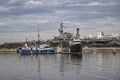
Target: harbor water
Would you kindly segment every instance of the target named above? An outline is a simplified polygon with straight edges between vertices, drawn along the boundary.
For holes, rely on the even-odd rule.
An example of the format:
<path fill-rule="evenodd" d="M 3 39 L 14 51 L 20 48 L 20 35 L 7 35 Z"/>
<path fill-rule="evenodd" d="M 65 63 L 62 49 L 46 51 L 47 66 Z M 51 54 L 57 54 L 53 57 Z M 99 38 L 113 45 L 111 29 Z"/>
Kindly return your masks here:
<path fill-rule="evenodd" d="M 83 53 L 82 57 L 72 56 L 69 54 L 48 54 L 30 55 L 11 54 L 10 53 L 2 54 L 1 52 L 0 56 L 0 80 L 120 80 L 120 53 L 90 53 L 86 52 L 84 53 Z"/>

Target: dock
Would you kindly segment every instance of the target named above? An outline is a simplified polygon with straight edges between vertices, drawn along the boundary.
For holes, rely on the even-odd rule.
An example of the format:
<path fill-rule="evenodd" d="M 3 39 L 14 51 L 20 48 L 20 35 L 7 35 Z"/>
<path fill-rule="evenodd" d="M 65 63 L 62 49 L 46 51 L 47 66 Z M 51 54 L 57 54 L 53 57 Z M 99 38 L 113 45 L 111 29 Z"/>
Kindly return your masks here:
<path fill-rule="evenodd" d="M 95 52 L 100 53 L 101 52 L 106 53 L 109 52 L 107 53 L 116 52 L 120 52 L 120 47 L 102 47 L 98 48 L 99 47 L 95 48 L 83 48 L 83 52 Z"/>
<path fill-rule="evenodd" d="M 86 52 L 92 52 L 101 53 L 99 52 L 106 53 L 116 52 L 120 53 L 120 47 L 103 47 L 97 48 L 99 47 L 95 48 L 92 48 L 94 47 L 90 48 L 88 47 L 87 49 L 86 47 L 82 49 L 84 50 L 82 51 L 83 53 Z M 16 51 L 18 50 L 16 49 L 0 49 L 0 53 L 18 53 Z M 65 51 L 61 52 L 56 52 L 56 54 L 71 54 L 69 52 Z"/>
<path fill-rule="evenodd" d="M 17 49 L 0 49 L 0 53 L 16 53 Z"/>

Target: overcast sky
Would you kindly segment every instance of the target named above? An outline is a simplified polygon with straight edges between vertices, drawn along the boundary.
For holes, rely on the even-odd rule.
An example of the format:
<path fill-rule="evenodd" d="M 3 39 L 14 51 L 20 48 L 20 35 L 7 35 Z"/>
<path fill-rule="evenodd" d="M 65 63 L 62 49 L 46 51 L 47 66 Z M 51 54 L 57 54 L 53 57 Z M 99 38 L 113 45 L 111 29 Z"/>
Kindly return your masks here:
<path fill-rule="evenodd" d="M 83 36 L 87 36 L 90 34 L 97 34 L 98 31 L 103 31 L 105 34 L 118 33 L 120 34 L 120 0 L 0 0 L 0 43 L 8 42 L 25 41 L 26 37 L 27 38 L 30 40 L 34 40 L 36 39 L 37 33 L 38 28 L 39 28 L 41 37 L 43 39 L 48 39 L 58 35 L 58 28 L 60 27 L 59 25 L 62 21 L 66 27 L 65 30 L 71 32 L 75 34 L 76 28 L 79 27 L 80 29 L 80 33 L 83 38 Z"/>

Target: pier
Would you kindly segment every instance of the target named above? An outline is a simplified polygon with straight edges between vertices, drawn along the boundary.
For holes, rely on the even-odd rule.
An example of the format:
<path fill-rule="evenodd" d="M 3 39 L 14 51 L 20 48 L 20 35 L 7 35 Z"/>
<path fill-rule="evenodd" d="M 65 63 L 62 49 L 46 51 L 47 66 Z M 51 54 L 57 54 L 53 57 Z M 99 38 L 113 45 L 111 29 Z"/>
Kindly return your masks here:
<path fill-rule="evenodd" d="M 93 52 L 102 53 L 100 52 L 105 53 L 118 52 L 120 52 L 120 47 L 105 47 L 95 48 L 91 47 L 93 48 L 88 47 L 84 47 L 86 48 L 83 48 L 83 53 L 86 52 Z M 18 53 L 16 51 L 18 50 L 16 49 L 0 49 L 0 53 Z M 56 54 L 71 54 L 67 51 L 62 51 L 64 52 L 56 52 Z"/>
<path fill-rule="evenodd" d="M 120 52 L 120 47 L 102 47 L 98 48 L 83 48 L 83 52 L 94 52 L 101 53 L 99 52 L 105 53 L 118 52 Z"/>
<path fill-rule="evenodd" d="M 18 53 L 16 51 L 18 50 L 16 49 L 0 49 L 0 53 Z"/>

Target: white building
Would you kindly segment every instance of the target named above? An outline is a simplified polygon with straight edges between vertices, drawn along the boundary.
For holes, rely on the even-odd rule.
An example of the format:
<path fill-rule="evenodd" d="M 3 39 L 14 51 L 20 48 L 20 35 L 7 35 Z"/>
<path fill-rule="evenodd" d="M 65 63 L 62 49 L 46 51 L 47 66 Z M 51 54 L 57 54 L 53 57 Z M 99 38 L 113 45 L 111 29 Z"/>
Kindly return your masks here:
<path fill-rule="evenodd" d="M 104 33 L 102 32 L 98 32 L 97 35 L 97 39 L 105 38 L 104 37 Z"/>
<path fill-rule="evenodd" d="M 88 38 L 94 39 L 92 38 L 97 39 L 114 39 L 112 38 L 116 39 L 120 39 L 120 35 L 119 37 L 118 33 L 114 34 L 113 33 L 110 35 L 106 35 L 102 32 L 98 32 L 96 36 L 92 36 L 91 33 Z"/>

